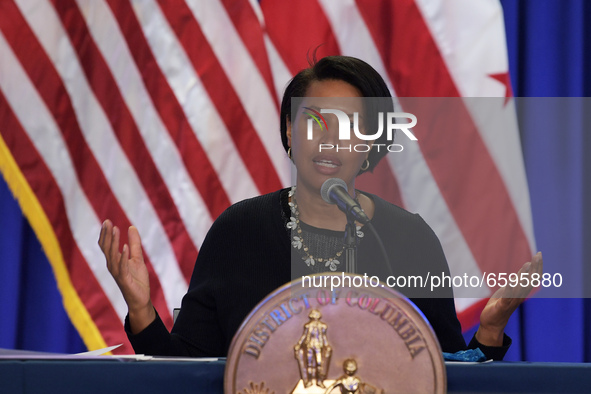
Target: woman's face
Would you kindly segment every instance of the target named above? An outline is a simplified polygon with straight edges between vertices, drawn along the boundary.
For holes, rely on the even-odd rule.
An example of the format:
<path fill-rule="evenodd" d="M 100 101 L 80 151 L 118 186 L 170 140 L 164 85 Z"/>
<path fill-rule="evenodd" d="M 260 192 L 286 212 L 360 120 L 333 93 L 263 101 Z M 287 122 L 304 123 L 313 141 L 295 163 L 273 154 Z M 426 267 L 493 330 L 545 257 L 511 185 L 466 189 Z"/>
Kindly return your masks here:
<path fill-rule="evenodd" d="M 361 92 L 353 86 L 341 80 L 312 81 L 306 92 L 306 96 L 293 120 L 287 124 L 287 132 L 288 144 L 291 148 L 291 156 L 297 169 L 297 176 L 298 186 L 302 186 L 319 191 L 324 181 L 330 178 L 340 178 L 346 182 L 351 193 L 354 189 L 354 181 L 369 153 L 365 151 L 355 152 L 355 146 L 359 144 L 371 145 L 371 141 L 365 141 L 358 139 L 352 129 L 354 111 L 359 113 L 359 129 L 363 134 L 363 116 Z M 345 140 L 339 140 L 338 119 L 336 115 L 328 113 L 321 114 L 327 124 L 321 128 L 316 121 L 312 118 L 312 138 L 308 139 L 308 120 L 315 111 L 320 112 L 321 109 L 336 109 L 350 115 L 351 139 Z"/>

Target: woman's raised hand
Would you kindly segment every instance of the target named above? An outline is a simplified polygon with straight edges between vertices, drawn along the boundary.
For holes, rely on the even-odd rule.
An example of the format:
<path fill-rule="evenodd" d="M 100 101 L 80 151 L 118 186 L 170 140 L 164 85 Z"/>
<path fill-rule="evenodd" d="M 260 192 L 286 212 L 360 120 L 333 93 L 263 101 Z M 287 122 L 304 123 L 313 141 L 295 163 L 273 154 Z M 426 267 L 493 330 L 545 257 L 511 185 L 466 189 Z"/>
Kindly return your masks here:
<path fill-rule="evenodd" d="M 521 280 L 518 286 L 506 286 L 499 289 L 494 294 L 489 300 L 482 312 L 480 318 L 480 326 L 476 334 L 476 338 L 481 344 L 491 346 L 501 346 L 502 344 L 504 330 L 511 315 L 517 308 L 527 297 L 533 288 L 528 280 L 528 286 L 521 286 Z M 521 268 L 518 273 L 519 279 L 523 276 L 531 278 L 532 274 L 542 275 L 543 271 L 543 261 L 541 252 L 533 256 L 531 262 L 526 262 Z"/>
<path fill-rule="evenodd" d="M 129 227 L 128 234 L 129 246 L 124 244 L 121 253 L 119 249 L 121 236 L 120 231 L 110 220 L 106 220 L 102 226 L 98 243 L 106 259 L 108 270 L 115 280 L 129 308 L 129 319 L 132 333 L 139 333 L 155 319 L 156 314 L 151 301 L 150 295 L 149 274 L 143 256 L 139 231 L 133 226 Z"/>

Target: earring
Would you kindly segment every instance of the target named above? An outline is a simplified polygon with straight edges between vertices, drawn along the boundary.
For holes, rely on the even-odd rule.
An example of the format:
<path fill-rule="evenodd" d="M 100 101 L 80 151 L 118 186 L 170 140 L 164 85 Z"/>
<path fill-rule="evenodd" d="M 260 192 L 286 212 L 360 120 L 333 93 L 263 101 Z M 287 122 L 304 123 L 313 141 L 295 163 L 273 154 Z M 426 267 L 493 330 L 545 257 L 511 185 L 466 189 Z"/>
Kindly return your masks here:
<path fill-rule="evenodd" d="M 292 159 L 291 154 L 291 147 L 289 147 L 287 151 L 287 154 L 290 159 Z"/>
<path fill-rule="evenodd" d="M 366 160 L 364 161 L 362 167 L 360 168 L 362 171 L 366 171 L 369 168 L 370 164 L 369 160 L 368 159 L 364 159 Z"/>

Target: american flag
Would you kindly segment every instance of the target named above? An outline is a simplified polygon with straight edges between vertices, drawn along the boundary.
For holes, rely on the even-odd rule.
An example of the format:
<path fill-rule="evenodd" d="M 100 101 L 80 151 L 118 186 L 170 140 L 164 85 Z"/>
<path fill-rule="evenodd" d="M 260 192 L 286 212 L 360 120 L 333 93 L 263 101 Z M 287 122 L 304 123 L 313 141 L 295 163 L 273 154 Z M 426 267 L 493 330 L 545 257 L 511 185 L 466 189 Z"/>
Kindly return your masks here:
<path fill-rule="evenodd" d="M 108 217 L 122 229 L 134 224 L 142 234 L 145 257 L 151 276 L 152 300 L 168 328 L 172 326 L 172 309 L 180 305 L 203 239 L 214 219 L 231 203 L 290 185 L 290 165 L 279 138 L 279 99 L 288 80 L 308 63 L 309 54 L 318 48 L 317 57 L 340 54 L 362 58 L 380 72 L 404 108 L 406 97 L 501 97 L 499 109 L 509 121 L 502 130 L 488 126 L 487 117 L 468 104 L 459 112 L 462 122 L 472 125 L 454 137 L 426 129 L 415 146 L 405 147 L 405 154 L 390 154 L 375 170 L 379 183 L 363 179 L 361 188 L 367 188 L 424 217 L 441 239 L 452 272 L 480 273 L 500 261 L 516 267 L 529 260 L 535 247 L 528 193 L 509 78 L 502 10 L 497 0 L 300 0 L 293 2 L 270 0 L 45 0 L 1 0 L 0 9 L 0 169 L 39 238 L 55 274 L 69 316 L 90 350 L 124 342 L 118 353 L 133 352 L 122 329 L 127 306 L 106 268 L 97 240 L 102 221 Z M 488 291 L 479 298 L 457 298 L 456 305 L 464 327 L 475 323 Z"/>

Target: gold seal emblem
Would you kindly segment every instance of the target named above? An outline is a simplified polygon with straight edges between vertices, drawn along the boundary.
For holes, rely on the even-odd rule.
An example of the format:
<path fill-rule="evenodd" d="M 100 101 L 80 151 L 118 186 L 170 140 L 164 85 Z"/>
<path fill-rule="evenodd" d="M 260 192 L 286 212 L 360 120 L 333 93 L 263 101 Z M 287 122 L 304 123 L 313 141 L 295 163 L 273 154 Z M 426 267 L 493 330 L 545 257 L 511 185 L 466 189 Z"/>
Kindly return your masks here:
<path fill-rule="evenodd" d="M 418 309 L 404 296 L 382 284 L 365 287 L 350 286 L 330 288 L 330 280 L 323 280 L 324 286 L 309 286 L 313 282 L 300 279 L 279 288 L 260 303 L 245 320 L 233 339 L 228 356 L 224 382 L 225 392 L 235 394 L 281 393 L 308 394 L 421 392 L 442 393 L 446 390 L 445 368 L 439 344 L 429 324 Z M 316 274 L 320 277 L 335 275 L 356 278 L 357 274 Z"/>
<path fill-rule="evenodd" d="M 332 349 L 328 343 L 327 334 L 327 325 L 319 320 L 321 317 L 321 313 L 317 309 L 313 309 L 309 314 L 310 321 L 304 325 L 304 332 L 296 345 L 294 346 L 295 356 L 298 361 L 300 371 L 300 375 L 303 381 L 304 387 L 310 387 L 314 383 L 321 388 L 325 388 L 324 381 L 326 378 L 332 352 Z"/>

